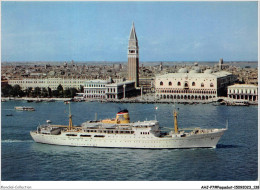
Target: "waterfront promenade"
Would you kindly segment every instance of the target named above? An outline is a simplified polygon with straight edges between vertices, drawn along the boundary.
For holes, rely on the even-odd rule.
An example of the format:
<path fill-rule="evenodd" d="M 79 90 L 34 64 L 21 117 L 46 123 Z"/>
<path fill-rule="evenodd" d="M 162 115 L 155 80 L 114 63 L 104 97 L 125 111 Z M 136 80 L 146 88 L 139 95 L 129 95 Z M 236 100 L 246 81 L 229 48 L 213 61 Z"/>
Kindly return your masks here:
<path fill-rule="evenodd" d="M 24 97 L 20 98 L 16 97 L 2 97 L 1 100 L 4 101 L 14 100 L 23 101 L 51 101 L 49 100 L 56 101 L 62 101 L 67 102 L 65 101 L 80 102 L 88 102 L 115 103 L 135 103 L 156 104 L 164 103 L 169 104 L 191 104 L 189 105 L 196 104 L 204 104 L 221 102 L 225 105 L 226 104 L 231 105 L 235 105 L 233 100 L 230 99 L 226 97 L 219 97 L 206 100 L 194 99 L 193 100 L 187 99 L 156 99 L 154 95 L 152 94 L 146 94 L 146 95 L 128 98 L 122 99 L 92 99 L 84 98 L 86 99 L 78 98 L 72 98 L 74 99 L 68 98 L 40 98 Z M 246 102 L 250 105 L 258 105 L 258 102 L 248 101 Z"/>

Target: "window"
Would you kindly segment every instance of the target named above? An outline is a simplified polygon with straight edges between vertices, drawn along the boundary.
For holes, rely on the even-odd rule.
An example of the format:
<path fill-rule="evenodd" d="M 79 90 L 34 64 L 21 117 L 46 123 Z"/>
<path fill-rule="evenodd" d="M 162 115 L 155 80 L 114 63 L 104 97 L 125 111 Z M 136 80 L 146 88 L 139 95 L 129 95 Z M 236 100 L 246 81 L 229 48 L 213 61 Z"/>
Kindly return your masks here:
<path fill-rule="evenodd" d="M 181 86 L 181 82 L 178 82 L 177 85 L 180 86 Z"/>
<path fill-rule="evenodd" d="M 192 82 L 192 86 L 195 86 L 195 82 Z"/>
<path fill-rule="evenodd" d="M 169 86 L 172 86 L 172 82 L 169 82 Z"/>
<path fill-rule="evenodd" d="M 163 82 L 161 80 L 160 85 L 161 86 L 163 86 Z"/>
<path fill-rule="evenodd" d="M 96 135 L 93 137 L 99 137 L 104 138 L 106 136 L 102 135 Z"/>
<path fill-rule="evenodd" d="M 201 87 L 204 87 L 204 83 L 201 83 Z"/>
<path fill-rule="evenodd" d="M 66 136 L 78 136 L 75 134 L 66 134 Z"/>
<path fill-rule="evenodd" d="M 91 137 L 91 135 L 80 135 L 80 137 Z"/>
<path fill-rule="evenodd" d="M 214 87 L 213 83 L 210 83 L 210 87 Z"/>

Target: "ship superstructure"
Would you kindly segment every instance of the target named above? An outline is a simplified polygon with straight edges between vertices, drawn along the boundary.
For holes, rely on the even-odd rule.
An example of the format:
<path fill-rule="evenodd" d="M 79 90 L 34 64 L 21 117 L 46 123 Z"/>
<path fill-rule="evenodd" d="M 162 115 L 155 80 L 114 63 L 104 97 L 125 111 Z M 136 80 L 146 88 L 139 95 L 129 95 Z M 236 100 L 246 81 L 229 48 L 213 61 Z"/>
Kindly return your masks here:
<path fill-rule="evenodd" d="M 72 126 L 72 117 L 70 113 L 69 118 L 69 126 L 55 125 L 47 124 L 38 126 L 37 131 L 31 131 L 30 133 L 35 142 L 59 145 L 75 146 L 98 147 L 129 148 L 147 148 L 151 149 L 178 148 L 202 148 L 211 147 L 215 148 L 220 138 L 227 129 L 228 128 L 216 129 L 202 129 L 198 128 L 190 130 L 187 132 L 178 130 L 177 113 L 178 112 L 174 111 L 174 130 L 169 132 L 163 132 L 161 129 L 157 120 L 130 122 L 128 110 L 122 110 L 117 113 L 116 118 L 110 119 L 87 121 L 81 124 L 81 126 Z"/>

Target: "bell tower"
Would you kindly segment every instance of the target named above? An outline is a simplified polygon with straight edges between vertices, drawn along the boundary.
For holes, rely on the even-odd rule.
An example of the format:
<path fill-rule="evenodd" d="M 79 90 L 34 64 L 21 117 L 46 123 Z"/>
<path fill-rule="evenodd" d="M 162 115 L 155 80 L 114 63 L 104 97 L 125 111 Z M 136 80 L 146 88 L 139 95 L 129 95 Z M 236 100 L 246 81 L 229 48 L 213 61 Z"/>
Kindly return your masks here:
<path fill-rule="evenodd" d="M 128 49 L 128 80 L 135 81 L 135 87 L 138 87 L 139 85 L 139 50 L 137 37 L 136 35 L 134 23 L 133 22 L 132 28 L 130 33 Z"/>

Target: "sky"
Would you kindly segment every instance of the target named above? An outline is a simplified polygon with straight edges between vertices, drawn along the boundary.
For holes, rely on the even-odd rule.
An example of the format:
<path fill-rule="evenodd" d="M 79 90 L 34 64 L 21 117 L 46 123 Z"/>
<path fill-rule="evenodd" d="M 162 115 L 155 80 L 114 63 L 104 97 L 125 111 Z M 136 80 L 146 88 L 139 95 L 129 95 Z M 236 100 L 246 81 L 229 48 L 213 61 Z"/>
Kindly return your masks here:
<path fill-rule="evenodd" d="M 139 45 L 139 56 L 140 62 L 151 61 L 217 61 L 222 58 L 226 61 L 258 61 L 258 6 L 256 1 L 216 2 L 150 2 L 127 1 L 123 2 L 112 1 L 108 2 L 74 2 L 70 1 L 56 2 L 42 2 L 32 1 L 28 2 L 8 1 L 1 1 L 1 62 L 10 61 L 119 61 L 127 62 L 127 54 L 128 42 L 131 28 L 134 21 Z"/>

